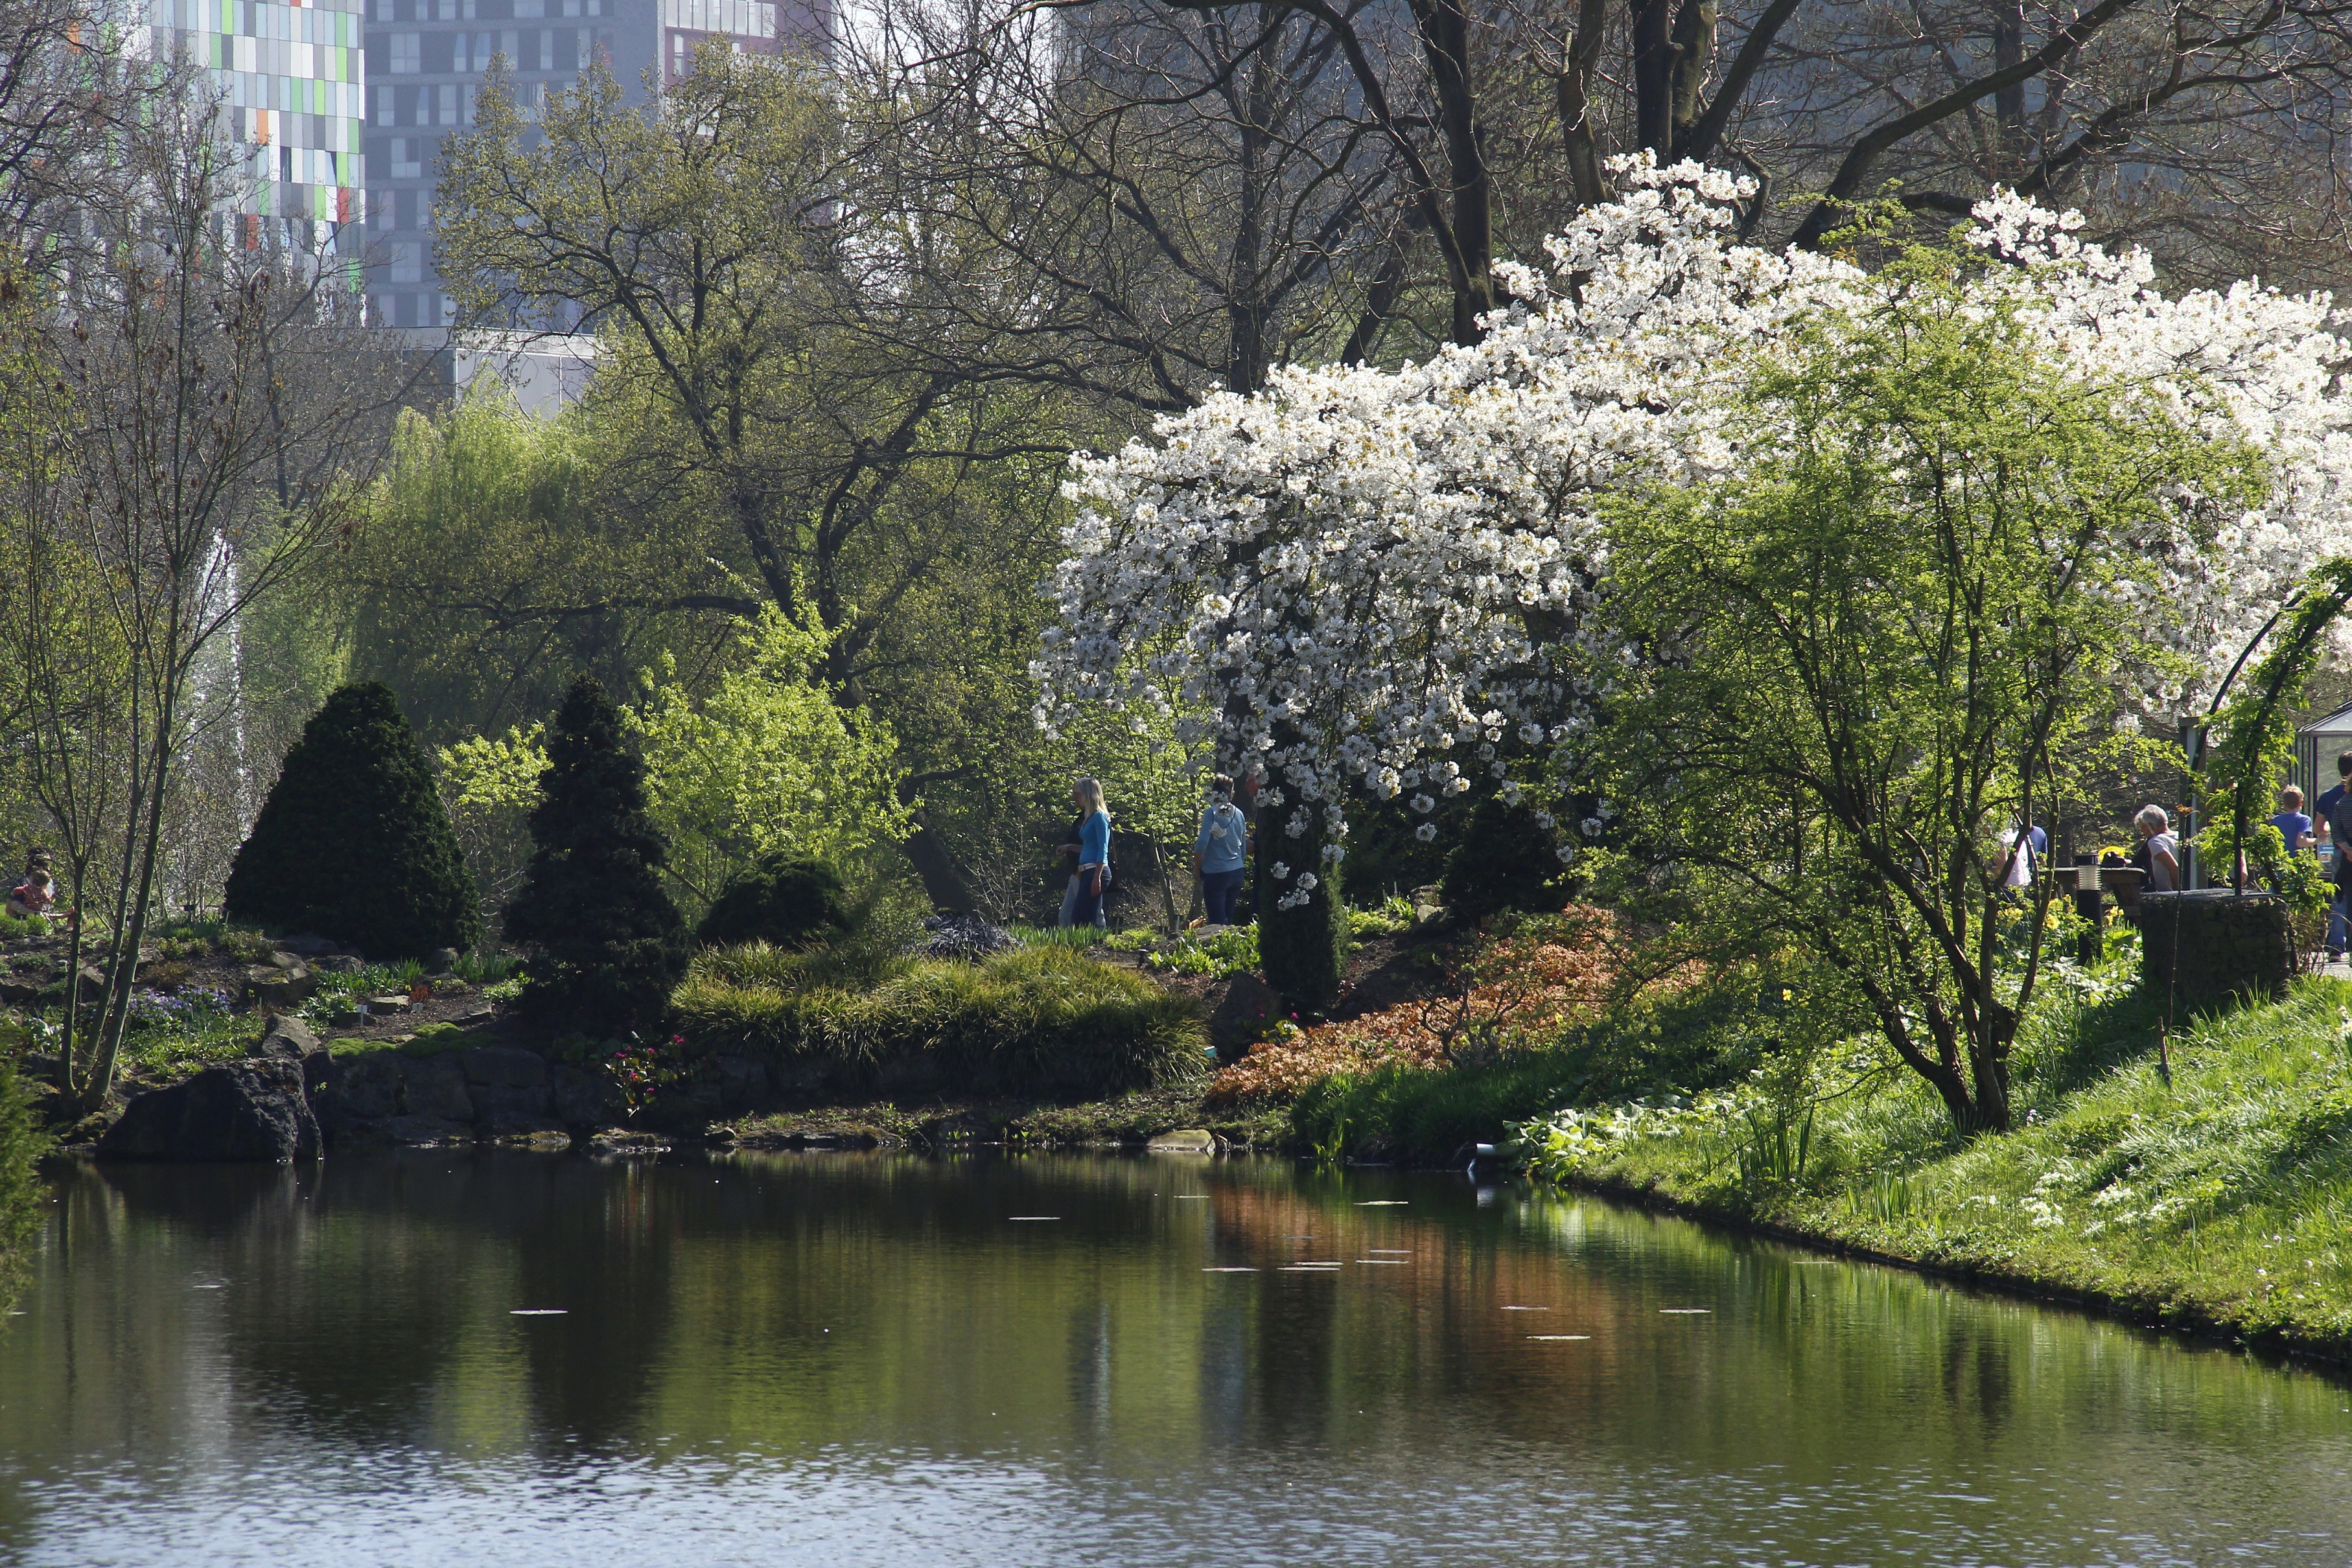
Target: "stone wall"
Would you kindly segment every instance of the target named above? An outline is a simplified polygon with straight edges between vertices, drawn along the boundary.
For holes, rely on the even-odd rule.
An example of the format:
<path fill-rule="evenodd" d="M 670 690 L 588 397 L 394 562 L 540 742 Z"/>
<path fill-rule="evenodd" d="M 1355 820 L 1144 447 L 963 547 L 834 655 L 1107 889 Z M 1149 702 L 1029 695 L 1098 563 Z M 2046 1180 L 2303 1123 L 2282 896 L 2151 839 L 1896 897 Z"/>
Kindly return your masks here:
<path fill-rule="evenodd" d="M 2142 980 L 2152 994 L 2187 1003 L 2210 1003 L 2231 997 L 2273 998 L 2284 995 L 2294 969 L 2286 903 L 2276 894 L 2210 889 L 2182 893 L 2147 893 L 2140 895 L 2132 916 L 2142 933 Z"/>

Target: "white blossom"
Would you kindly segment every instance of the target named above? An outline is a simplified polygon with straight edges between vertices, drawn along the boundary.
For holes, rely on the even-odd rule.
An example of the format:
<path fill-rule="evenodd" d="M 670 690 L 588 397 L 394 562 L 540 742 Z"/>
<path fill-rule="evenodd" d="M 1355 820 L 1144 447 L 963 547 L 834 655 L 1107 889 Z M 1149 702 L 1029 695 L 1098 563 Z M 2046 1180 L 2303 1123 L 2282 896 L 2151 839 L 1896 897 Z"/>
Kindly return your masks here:
<path fill-rule="evenodd" d="M 1687 162 L 1659 170 L 1643 157 L 1614 163 L 1622 197 L 1580 213 L 1548 246 L 1549 273 L 1511 268 L 1512 308 L 1495 317 L 1485 341 L 1399 368 L 1284 366 L 1251 397 L 1221 392 L 1109 456 L 1076 458 L 1065 492 L 1076 506 L 1053 586 L 1058 615 L 1033 664 L 1041 725 L 1085 701 L 1175 712 L 1180 740 L 1208 738 L 1267 769 L 1266 802 L 1320 803 L 1329 828 L 1351 779 L 1423 814 L 1471 786 L 1458 756 L 1489 763 L 1505 734 L 1572 761 L 1614 669 L 1638 655 L 1611 637 L 1605 497 L 1630 487 L 1710 480 L 1739 469 L 1754 426 L 1740 413 L 1759 363 L 1797 350 L 1802 333 L 1864 318 L 1885 285 L 1840 258 L 1734 244 L 1735 206 L 1756 194 L 1747 179 Z M 2252 282 L 2166 298 L 2143 251 L 2106 252 L 2078 238 L 2079 220 L 2002 191 L 1978 204 L 1967 243 L 2007 263 L 1965 279 L 1974 309 L 2008 311 L 2053 363 L 2088 385 L 2147 399 L 2197 436 L 2251 444 L 2271 477 L 2263 506 L 2211 517 L 2205 498 L 2175 497 L 2165 536 L 2137 538 L 2123 589 L 2162 658 L 2118 678 L 2117 728 L 2197 708 L 2310 561 L 2352 549 L 2352 401 L 2332 369 L 2346 357 L 2326 296 L 2291 297 Z M 1594 837 L 1615 812 L 1604 803 L 1583 826 Z"/>

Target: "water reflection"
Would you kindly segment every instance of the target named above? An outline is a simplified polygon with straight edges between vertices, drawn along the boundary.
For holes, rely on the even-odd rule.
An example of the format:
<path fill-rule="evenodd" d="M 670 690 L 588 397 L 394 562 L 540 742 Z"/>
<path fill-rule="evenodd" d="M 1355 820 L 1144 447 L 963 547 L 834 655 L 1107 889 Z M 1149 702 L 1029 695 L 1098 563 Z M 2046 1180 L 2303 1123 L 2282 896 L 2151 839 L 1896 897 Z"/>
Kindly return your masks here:
<path fill-rule="evenodd" d="M 36 1283 L 0 1342 L 0 1563 L 519 1562 L 583 1551 L 604 1562 L 1243 1563 L 2202 1562 L 2232 1551 L 2271 1563 L 2342 1563 L 2352 1527 L 2342 1489 L 2352 1397 L 2328 1378 L 1599 1205 L 1428 1176 L 1307 1172 L 1280 1162 L 753 1155 L 648 1165 L 467 1152 L 346 1157 L 296 1170 L 111 1166 L 62 1178 Z"/>

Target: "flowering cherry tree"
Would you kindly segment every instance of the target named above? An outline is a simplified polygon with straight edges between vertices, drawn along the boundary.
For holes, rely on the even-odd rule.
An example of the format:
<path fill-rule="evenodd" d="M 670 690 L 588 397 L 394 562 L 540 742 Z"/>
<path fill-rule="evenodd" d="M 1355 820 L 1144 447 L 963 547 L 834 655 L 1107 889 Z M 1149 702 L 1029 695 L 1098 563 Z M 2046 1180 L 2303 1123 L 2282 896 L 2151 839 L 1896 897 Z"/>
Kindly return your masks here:
<path fill-rule="evenodd" d="M 1034 666 L 1043 723 L 1081 702 L 1144 706 L 1214 733 L 1225 758 L 1263 768 L 1287 834 L 1320 847 L 1315 866 L 1283 862 L 1293 889 L 1341 857 L 1349 781 L 1425 813 L 1488 776 L 1515 796 L 1505 759 L 1535 751 L 1571 766 L 1620 674 L 1647 655 L 1611 614 L 1612 503 L 1659 487 L 1706 485 L 1771 459 L 1776 437 L 1749 396 L 1759 377 L 1868 320 L 1902 280 L 1811 252 L 1770 253 L 1732 243 L 1736 204 L 1755 193 L 1743 178 L 1686 163 L 1662 170 L 1630 159 L 1616 169 L 1623 198 L 1587 210 L 1549 245 L 1549 268 L 1507 271 L 1514 304 L 1480 343 L 1398 369 L 1287 367 L 1255 396 L 1218 395 L 1112 455 L 1077 458 L 1066 492 L 1077 506 L 1054 588 L 1060 615 Z M 2136 609 L 2137 640 L 2111 666 L 2115 724 L 2200 706 L 2306 564 L 2351 545 L 2352 408 L 2333 371 L 2343 353 L 2326 298 L 2287 298 L 2256 284 L 2166 297 L 2145 254 L 2112 255 L 2074 238 L 2074 220 L 2001 193 L 1979 204 L 1965 242 L 2000 262 L 1969 274 L 1965 310 L 2001 314 L 2055 371 L 2168 420 L 2189 440 L 2238 444 L 2255 456 L 2266 481 L 2252 501 L 2177 484 L 2158 526 L 2090 546 L 2131 553 L 2130 570 L 2094 576 Z"/>

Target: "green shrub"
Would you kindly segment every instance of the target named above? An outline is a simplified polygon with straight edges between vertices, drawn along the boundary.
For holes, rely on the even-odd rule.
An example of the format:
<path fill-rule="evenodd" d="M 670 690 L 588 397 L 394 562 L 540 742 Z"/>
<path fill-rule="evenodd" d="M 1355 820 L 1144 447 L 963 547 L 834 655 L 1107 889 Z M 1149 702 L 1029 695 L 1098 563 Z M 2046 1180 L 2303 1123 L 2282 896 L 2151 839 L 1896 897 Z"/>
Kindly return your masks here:
<path fill-rule="evenodd" d="M 1555 831 L 1539 821 L 1535 809 L 1524 800 L 1513 805 L 1490 793 L 1472 810 L 1460 841 L 1446 862 L 1440 894 L 1450 915 L 1471 925 L 1504 910 L 1557 912 L 1567 896 L 1567 883 Z"/>
<path fill-rule="evenodd" d="M 480 936 L 475 886 L 424 758 L 390 688 L 372 683 L 343 686 L 310 718 L 233 864 L 226 887 L 224 910 L 231 919 L 286 930 L 315 931 L 379 956 L 424 955 L 442 946 L 471 947 Z"/>
<path fill-rule="evenodd" d="M 642 763 L 625 743 L 618 710 L 595 681 L 583 676 L 570 687 L 547 737 L 548 766 L 530 823 L 535 846 L 523 885 L 505 912 L 507 936 L 530 950 L 529 981 L 520 998 L 525 1009 L 545 1019 L 571 1019 L 611 1031 L 657 1019 L 686 964 L 687 944 L 683 921 L 658 878 L 667 846 L 648 815 Z"/>
<path fill-rule="evenodd" d="M 877 983 L 839 984 L 824 977 L 821 949 L 796 955 L 759 947 L 703 954 L 675 997 L 673 1015 L 693 1051 L 745 1052 L 812 1070 L 834 1088 L 868 1087 L 885 1075 L 929 1072 L 942 1088 L 1088 1099 L 1178 1081 L 1203 1071 L 1205 1036 L 1197 1008 L 1139 975 L 1056 946 L 1040 946 L 1003 953 L 978 964 L 902 959 Z"/>
<path fill-rule="evenodd" d="M 730 946 L 757 941 L 792 950 L 836 940 L 852 930 L 854 922 L 841 879 L 831 865 L 807 855 L 771 854 L 733 876 L 714 900 L 698 927 L 696 939 L 709 946 Z"/>

